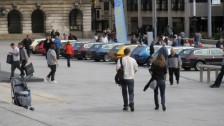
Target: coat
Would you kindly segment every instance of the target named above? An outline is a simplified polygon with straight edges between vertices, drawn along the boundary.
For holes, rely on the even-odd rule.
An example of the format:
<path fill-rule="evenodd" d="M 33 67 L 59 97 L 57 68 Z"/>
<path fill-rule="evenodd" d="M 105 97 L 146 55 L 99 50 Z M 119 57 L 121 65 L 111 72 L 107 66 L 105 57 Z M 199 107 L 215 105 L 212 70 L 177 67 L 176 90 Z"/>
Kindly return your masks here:
<path fill-rule="evenodd" d="M 64 46 L 65 54 L 70 55 L 74 55 L 74 50 L 72 45 L 70 44 L 68 44 Z"/>

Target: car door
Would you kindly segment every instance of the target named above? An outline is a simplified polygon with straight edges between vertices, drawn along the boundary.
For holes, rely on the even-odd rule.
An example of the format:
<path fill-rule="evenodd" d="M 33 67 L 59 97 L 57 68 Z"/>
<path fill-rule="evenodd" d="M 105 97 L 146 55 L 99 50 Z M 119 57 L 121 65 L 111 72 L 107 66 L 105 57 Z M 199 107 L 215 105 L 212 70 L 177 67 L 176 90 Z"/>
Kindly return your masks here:
<path fill-rule="evenodd" d="M 213 58 L 212 62 L 213 60 L 212 64 L 215 65 L 221 65 L 221 64 L 223 57 L 223 51 L 219 49 L 213 49 L 211 50 L 212 60 Z"/>

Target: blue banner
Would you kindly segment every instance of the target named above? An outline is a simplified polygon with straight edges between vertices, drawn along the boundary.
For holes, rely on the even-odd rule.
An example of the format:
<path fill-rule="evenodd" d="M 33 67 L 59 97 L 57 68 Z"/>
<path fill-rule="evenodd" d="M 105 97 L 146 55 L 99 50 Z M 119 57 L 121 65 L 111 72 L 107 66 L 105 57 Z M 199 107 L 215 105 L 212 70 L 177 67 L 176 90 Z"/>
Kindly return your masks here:
<path fill-rule="evenodd" d="M 115 21 L 116 31 L 116 35 L 118 42 L 121 42 L 126 44 L 128 43 L 127 38 L 126 26 L 124 12 L 123 4 L 123 0 L 114 0 L 114 7 Z"/>

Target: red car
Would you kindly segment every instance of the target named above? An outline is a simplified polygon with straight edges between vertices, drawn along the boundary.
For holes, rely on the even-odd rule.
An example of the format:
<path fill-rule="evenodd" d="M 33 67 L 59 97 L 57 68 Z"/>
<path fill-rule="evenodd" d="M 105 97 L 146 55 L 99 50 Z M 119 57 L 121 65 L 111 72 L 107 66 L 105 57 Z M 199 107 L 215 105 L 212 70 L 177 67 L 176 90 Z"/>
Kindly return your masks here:
<path fill-rule="evenodd" d="M 75 56 L 75 58 L 76 56 L 78 60 L 87 59 L 86 55 L 89 48 L 94 44 L 97 44 L 95 43 L 82 43 L 79 48 Z"/>
<path fill-rule="evenodd" d="M 42 41 L 36 45 L 34 51 L 34 52 L 38 54 L 42 54 L 45 55 L 46 53 L 46 49 L 44 47 L 44 41 Z"/>

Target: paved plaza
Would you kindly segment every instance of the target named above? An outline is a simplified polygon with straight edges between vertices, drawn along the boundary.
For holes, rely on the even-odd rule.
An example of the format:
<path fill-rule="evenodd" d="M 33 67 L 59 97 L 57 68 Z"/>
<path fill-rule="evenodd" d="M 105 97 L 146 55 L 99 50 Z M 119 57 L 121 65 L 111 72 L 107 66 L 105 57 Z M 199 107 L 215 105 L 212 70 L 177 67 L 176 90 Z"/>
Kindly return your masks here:
<path fill-rule="evenodd" d="M 220 88 L 211 89 L 207 83 L 199 83 L 199 73 L 193 70 L 189 71 L 181 71 L 180 85 L 170 86 L 168 81 L 166 81 L 166 101 L 167 111 L 163 112 L 161 107 L 159 111 L 155 111 L 154 108 L 153 92 L 150 88 L 145 92 L 142 91 L 150 76 L 147 67 L 140 67 L 135 77 L 135 112 L 125 112 L 122 110 L 123 106 L 123 102 L 121 94 L 121 88 L 114 83 L 115 67 L 115 63 L 110 62 L 80 61 L 72 59 L 71 64 L 71 68 L 68 68 L 66 64 L 66 60 L 63 58 L 59 60 L 59 65 L 56 72 L 56 79 L 59 83 L 55 84 L 47 82 L 29 82 L 28 85 L 32 93 L 32 104 L 36 111 L 32 111 L 12 105 L 10 92 L 11 90 L 10 83 L 0 83 L 0 126 L 77 126 L 224 126 L 224 97 L 224 88 L 223 84 Z M 42 78 L 46 77 L 50 70 L 47 66 L 45 57 L 41 55 L 32 55 L 30 60 L 33 64 L 35 68 L 34 76 Z M 7 53 L 12 50 L 9 45 L 12 41 L 0 41 L 0 54 L 1 70 L 4 71 L 10 72 L 10 65 L 5 63 Z M 215 75 L 212 71 L 211 81 L 215 81 Z M 19 73 L 18 69 L 15 73 Z"/>

